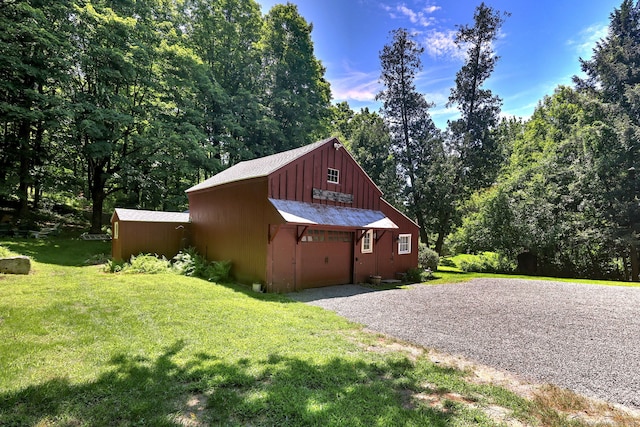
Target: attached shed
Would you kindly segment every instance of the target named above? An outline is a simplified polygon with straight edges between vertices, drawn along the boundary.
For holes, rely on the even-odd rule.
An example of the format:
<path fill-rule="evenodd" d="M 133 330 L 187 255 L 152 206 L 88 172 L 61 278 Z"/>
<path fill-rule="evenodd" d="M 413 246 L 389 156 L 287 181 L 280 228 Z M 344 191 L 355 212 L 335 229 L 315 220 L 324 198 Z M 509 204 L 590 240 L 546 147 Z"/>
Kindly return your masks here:
<path fill-rule="evenodd" d="M 112 259 L 117 260 L 127 260 L 133 255 L 137 255 L 141 253 L 149 253 L 163 255 L 167 258 L 171 258 L 188 245 L 190 229 L 190 214 L 181 212 L 167 212 L 116 208 L 111 218 L 112 232 Z"/>
<path fill-rule="evenodd" d="M 232 274 L 241 282 L 262 282 L 270 292 L 288 292 L 314 287 L 363 282 L 376 275 L 390 280 L 418 265 L 418 225 L 384 200 L 381 191 L 336 137 L 266 157 L 239 163 L 187 190 L 192 222 L 193 246 L 209 260 L 232 260 Z"/>

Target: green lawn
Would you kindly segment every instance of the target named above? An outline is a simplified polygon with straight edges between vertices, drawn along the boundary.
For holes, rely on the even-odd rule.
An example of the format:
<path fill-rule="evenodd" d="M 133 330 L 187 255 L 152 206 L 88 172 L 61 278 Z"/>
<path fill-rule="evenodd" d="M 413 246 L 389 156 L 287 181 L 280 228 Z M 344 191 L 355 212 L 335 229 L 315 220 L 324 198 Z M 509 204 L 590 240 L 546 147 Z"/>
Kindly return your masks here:
<path fill-rule="evenodd" d="M 634 282 L 611 281 L 601 280 L 579 279 L 558 278 L 539 276 L 530 276 L 514 274 L 500 274 L 486 273 L 464 272 L 458 267 L 463 260 L 471 260 L 477 255 L 462 254 L 451 257 L 446 258 L 455 264 L 455 266 L 439 266 L 438 271 L 433 273 L 433 278 L 426 283 L 431 284 L 456 283 L 466 282 L 475 278 L 505 278 L 518 279 L 539 280 L 589 284 L 611 286 L 640 287 L 640 282 Z"/>
<path fill-rule="evenodd" d="M 471 373 L 432 362 L 426 352 L 407 351 L 408 346 L 366 331 L 332 313 L 275 295 L 255 294 L 242 285 L 222 285 L 172 274 L 148 275 L 106 274 L 100 266 L 85 265 L 85 260 L 102 258 L 98 254 L 111 252 L 109 243 L 55 239 L 2 241 L 0 245 L 33 258 L 33 270 L 29 276 L 0 275 L 0 426 L 75 426 L 284 425 L 387 426 L 391 425 L 440 426 L 500 425 L 493 415 L 497 406 L 508 416 L 529 425 L 584 425 L 546 404 L 526 399 L 498 386 L 478 384 Z"/>

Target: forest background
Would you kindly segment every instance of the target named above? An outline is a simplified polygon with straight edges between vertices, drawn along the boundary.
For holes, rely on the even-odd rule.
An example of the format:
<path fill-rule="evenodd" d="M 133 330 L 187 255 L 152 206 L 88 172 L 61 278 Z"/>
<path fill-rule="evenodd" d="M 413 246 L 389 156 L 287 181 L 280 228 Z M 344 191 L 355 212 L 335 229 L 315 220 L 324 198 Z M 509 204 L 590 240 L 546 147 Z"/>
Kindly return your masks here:
<path fill-rule="evenodd" d="M 448 104 L 459 108 L 460 118 L 449 122 L 446 129 L 437 129 L 429 115 L 430 101 L 416 91 L 413 81 L 420 70 L 423 49 L 404 28 L 394 31 L 381 51 L 381 111 L 353 111 L 346 102 L 333 105 L 323 66 L 314 54 L 311 26 L 292 4 L 276 5 L 264 16 L 255 0 L 7 0 L 0 3 L 0 205 L 14 211 L 13 222 L 32 222 L 38 213 L 71 204 L 91 209 L 91 232 L 101 232 L 104 214 L 117 206 L 143 209 L 186 210 L 185 189 L 238 162 L 294 148 L 336 134 L 391 201 L 421 225 L 421 241 L 440 253 L 493 251 L 499 254 L 498 270 L 511 270 L 524 253 L 535 259 L 534 273 L 561 276 L 639 280 L 640 178 L 636 172 L 640 143 L 640 4 L 625 0 L 611 14 L 608 35 L 595 45 L 592 58 L 580 61 L 586 76 L 542 99 L 530 120 L 500 118 L 501 98 L 483 86 L 498 60 L 492 45 L 507 14 L 480 3 L 470 24 L 459 24 L 455 43 L 466 55 L 451 91 Z"/>

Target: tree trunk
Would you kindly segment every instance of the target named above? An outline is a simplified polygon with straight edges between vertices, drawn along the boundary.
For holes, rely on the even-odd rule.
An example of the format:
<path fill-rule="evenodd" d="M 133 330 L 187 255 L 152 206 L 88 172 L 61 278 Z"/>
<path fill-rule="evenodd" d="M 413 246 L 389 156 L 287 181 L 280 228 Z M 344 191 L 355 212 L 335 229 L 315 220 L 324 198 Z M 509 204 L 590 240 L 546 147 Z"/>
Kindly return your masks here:
<path fill-rule="evenodd" d="M 439 254 L 437 255 L 443 256 L 443 250 L 444 240 L 446 233 L 442 230 L 441 229 L 438 233 L 437 239 L 436 241 L 434 250 Z"/>
<path fill-rule="evenodd" d="M 640 276 L 640 261 L 638 258 L 638 254 L 637 249 L 635 244 L 630 244 L 630 251 L 631 273 L 631 281 L 634 282 L 640 281 L 639 274 Z"/>
<path fill-rule="evenodd" d="M 426 245 L 429 246 L 428 235 L 425 225 L 424 214 L 421 209 L 417 209 L 416 212 L 416 218 L 419 228 L 420 241 Z"/>
<path fill-rule="evenodd" d="M 102 217 L 103 205 L 105 197 L 105 193 L 104 186 L 106 182 L 105 174 L 100 163 L 92 165 L 92 170 L 90 174 L 90 185 L 92 204 L 91 226 L 90 233 L 94 233 L 96 234 L 101 233 L 102 225 Z"/>
<path fill-rule="evenodd" d="M 18 193 L 19 203 L 17 213 L 18 219 L 25 218 L 29 212 L 28 201 L 28 194 L 30 163 L 29 149 L 30 137 L 30 122 L 25 120 L 20 124 L 18 132 L 19 150 L 19 180 Z"/>

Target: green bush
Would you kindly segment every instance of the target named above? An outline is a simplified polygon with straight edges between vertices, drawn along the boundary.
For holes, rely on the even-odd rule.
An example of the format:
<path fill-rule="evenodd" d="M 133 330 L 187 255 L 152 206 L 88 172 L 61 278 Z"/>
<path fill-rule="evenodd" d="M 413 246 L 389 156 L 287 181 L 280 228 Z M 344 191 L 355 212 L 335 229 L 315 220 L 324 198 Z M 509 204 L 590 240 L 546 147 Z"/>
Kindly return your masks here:
<path fill-rule="evenodd" d="M 118 273 L 122 271 L 126 264 L 126 262 L 121 260 L 119 261 L 112 260 L 108 260 L 104 268 L 104 271 L 110 273 Z"/>
<path fill-rule="evenodd" d="M 197 277 L 216 282 L 228 282 L 231 278 L 230 273 L 232 264 L 231 261 L 217 261 L 209 262 L 193 248 L 189 248 L 179 252 L 173 259 L 173 269 L 180 274 Z"/>
<path fill-rule="evenodd" d="M 460 267 L 463 271 L 468 272 L 491 273 L 511 273 L 515 271 L 516 265 L 515 263 L 504 256 L 493 253 L 488 253 L 486 254 L 482 254 L 472 258 L 466 259 L 460 262 Z"/>
<path fill-rule="evenodd" d="M 205 277 L 208 281 L 218 282 L 228 282 L 230 279 L 231 261 L 212 261 L 206 270 Z"/>
<path fill-rule="evenodd" d="M 160 258 L 156 255 L 146 254 L 141 254 L 137 256 L 132 255 L 130 261 L 122 270 L 125 273 L 129 273 L 133 274 L 137 273 L 156 274 L 169 272 L 171 267 L 170 263 L 164 256 Z"/>
<path fill-rule="evenodd" d="M 198 255 L 194 248 L 189 248 L 179 252 L 173 259 L 173 269 L 179 274 L 187 276 L 198 276 L 198 273 L 202 271 L 206 266 L 206 260 L 202 257 Z"/>
<path fill-rule="evenodd" d="M 114 273 L 124 273 L 135 274 L 139 273 L 156 274 L 170 272 L 171 268 L 169 261 L 164 257 L 159 258 L 157 255 L 145 254 L 140 254 L 137 256 L 132 255 L 129 262 L 121 261 L 108 260 L 104 268 L 105 272 Z"/>
<path fill-rule="evenodd" d="M 431 269 L 432 271 L 436 271 L 439 264 L 439 257 L 438 253 L 433 250 L 429 248 L 424 244 L 420 242 L 419 247 L 418 258 L 419 266 L 422 270 Z"/>
<path fill-rule="evenodd" d="M 420 268 L 414 268 L 408 270 L 405 277 L 408 282 L 415 283 L 422 282 L 422 274 L 423 270 Z"/>

